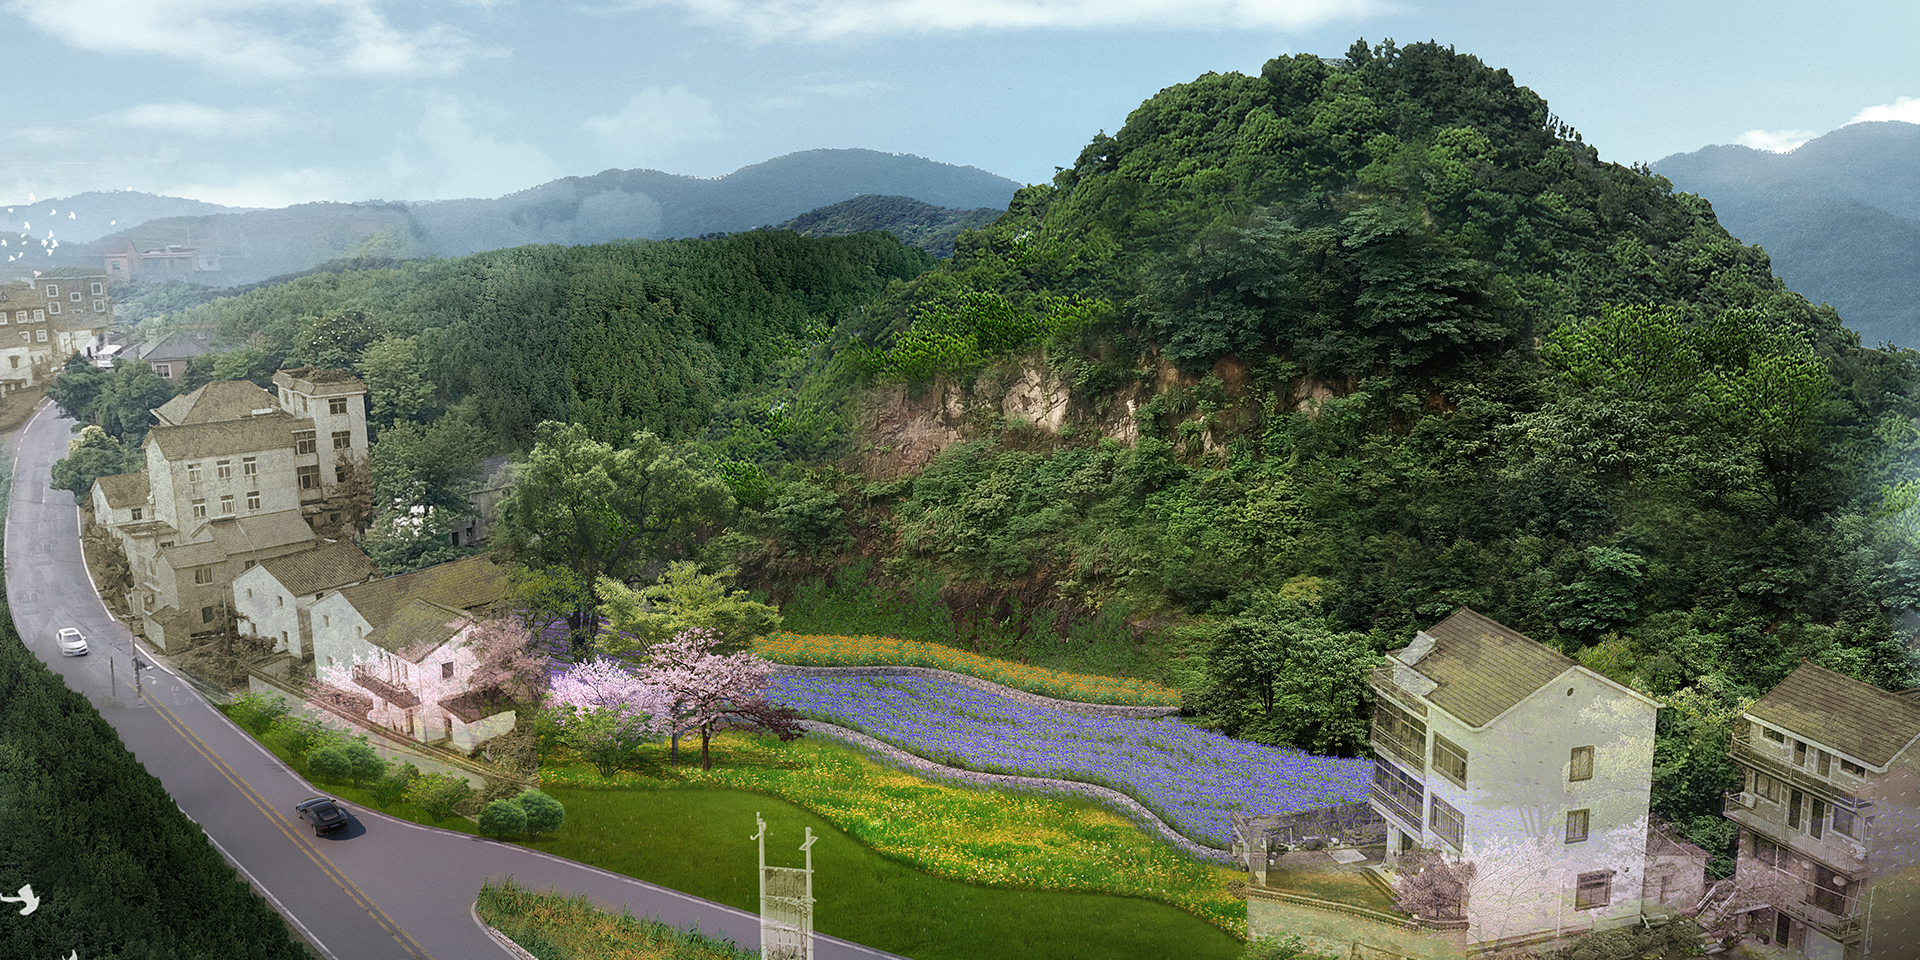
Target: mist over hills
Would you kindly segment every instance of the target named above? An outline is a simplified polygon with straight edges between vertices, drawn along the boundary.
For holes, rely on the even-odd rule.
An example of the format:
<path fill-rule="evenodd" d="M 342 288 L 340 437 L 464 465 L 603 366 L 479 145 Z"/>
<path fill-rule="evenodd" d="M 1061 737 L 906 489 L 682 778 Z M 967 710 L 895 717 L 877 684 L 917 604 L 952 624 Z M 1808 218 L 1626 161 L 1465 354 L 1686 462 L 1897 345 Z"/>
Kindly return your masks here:
<path fill-rule="evenodd" d="M 73 265 L 99 265 L 104 254 L 128 241 L 142 251 L 178 244 L 218 254 L 220 270 L 174 275 L 204 285 L 233 286 L 302 271 L 337 258 L 452 256 L 535 243 L 588 244 L 628 238 L 665 239 L 746 230 L 783 221 L 864 194 L 907 197 L 939 208 L 1004 208 L 1022 184 L 975 168 L 862 149 L 819 149 L 785 155 L 711 180 L 650 170 L 609 170 L 592 176 L 563 178 L 498 198 L 416 202 L 384 201 L 306 203 L 279 209 L 246 210 L 136 193 L 97 193 L 37 202 L 33 208 L 59 211 L 15 243 L 27 242 L 30 256 L 4 266 L 14 271 Z M 49 257 L 38 243 L 48 223 L 61 242 Z M 119 220 L 108 232 L 83 232 L 80 223 L 102 224 Z"/>
<path fill-rule="evenodd" d="M 1863 344 L 1891 343 L 1920 348 L 1920 125 L 1889 121 L 1850 124 L 1781 155 L 1740 146 L 1713 146 L 1659 160 L 1652 169 L 1671 180 L 1678 189 L 1705 197 L 1729 232 L 1768 251 L 1776 274 L 1811 301 L 1833 303 L 1848 327 L 1860 333 Z"/>

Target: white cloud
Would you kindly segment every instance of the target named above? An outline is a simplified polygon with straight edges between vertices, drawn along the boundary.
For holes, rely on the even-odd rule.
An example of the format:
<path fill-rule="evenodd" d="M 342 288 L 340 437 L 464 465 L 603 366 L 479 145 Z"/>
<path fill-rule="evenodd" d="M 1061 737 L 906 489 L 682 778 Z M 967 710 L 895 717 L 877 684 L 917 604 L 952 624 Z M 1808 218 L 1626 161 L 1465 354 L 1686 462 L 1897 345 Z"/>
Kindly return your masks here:
<path fill-rule="evenodd" d="M 649 87 L 632 96 L 618 112 L 608 115 L 589 117 L 580 126 L 599 136 L 605 147 L 615 154 L 615 163 L 628 167 L 658 162 L 684 145 L 718 139 L 724 129 L 710 101 L 678 85 L 664 89 Z"/>
<path fill-rule="evenodd" d="M 1848 124 L 1873 121 L 1899 121 L 1920 124 L 1920 98 L 1901 96 L 1892 103 L 1865 107 L 1850 120 Z"/>
<path fill-rule="evenodd" d="M 893 85 L 878 81 L 865 80 L 837 83 L 803 85 L 797 88 L 801 92 L 839 98 L 853 98 L 870 96 L 893 89 Z"/>
<path fill-rule="evenodd" d="M 9 0 L 3 8 L 71 46 L 90 51 L 121 54 L 149 54 L 189 61 L 218 71 L 277 78 L 319 74 L 397 75 L 402 76 L 449 74 L 476 57 L 500 55 L 500 51 L 478 47 L 466 34 L 438 22 L 410 31 L 393 26 L 381 10 L 382 0 L 100 0 Z"/>
<path fill-rule="evenodd" d="M 248 135 L 279 124 L 282 118 L 274 111 L 252 108 L 229 110 L 186 102 L 144 104 L 113 114 L 110 118 L 124 125 L 146 129 L 209 136 L 229 136 Z"/>
<path fill-rule="evenodd" d="M 405 139 L 389 158 L 387 167 L 405 198 L 414 200 L 496 197 L 565 175 L 559 165 L 538 147 L 520 140 L 504 141 L 469 124 L 467 109 L 454 97 L 434 94 L 427 98 L 425 113 L 414 135 Z M 424 156 L 409 148 L 424 150 Z"/>
<path fill-rule="evenodd" d="M 971 0 L 957 3 L 952 0 L 633 0 L 632 6 L 679 8 L 698 21 L 743 29 L 761 39 L 828 40 L 854 36 L 944 33 L 974 30 L 1152 28 L 1183 30 L 1204 29 L 1294 29 L 1385 12 L 1399 6 L 1387 0 Z"/>
<path fill-rule="evenodd" d="M 217 179 L 210 182 L 188 182 L 152 187 L 151 191 L 162 195 L 189 198 L 235 207 L 277 208 L 324 199 L 347 201 L 369 198 L 354 192 L 365 188 L 362 181 L 334 170 L 308 167 L 247 176 Z"/>
<path fill-rule="evenodd" d="M 1738 144 L 1761 150 L 1779 153 L 1789 152 L 1803 144 L 1817 135 L 1816 131 L 1806 130 L 1784 130 L 1772 131 L 1753 129 L 1742 134 L 1735 140 Z"/>

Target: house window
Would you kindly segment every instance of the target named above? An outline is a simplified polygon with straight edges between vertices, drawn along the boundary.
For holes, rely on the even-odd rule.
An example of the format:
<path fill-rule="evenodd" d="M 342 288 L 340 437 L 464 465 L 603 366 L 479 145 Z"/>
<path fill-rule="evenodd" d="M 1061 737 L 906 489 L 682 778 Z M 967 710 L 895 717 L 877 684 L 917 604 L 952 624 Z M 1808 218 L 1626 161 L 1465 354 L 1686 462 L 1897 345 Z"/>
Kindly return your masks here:
<path fill-rule="evenodd" d="M 36 331 L 36 342 L 47 342 L 47 332 L 44 328 Z"/>
<path fill-rule="evenodd" d="M 253 592 L 252 588 L 247 588 L 246 593 L 248 599 L 253 599 Z"/>
<path fill-rule="evenodd" d="M 1815 906 L 1834 914 L 1844 916 L 1847 912 L 1844 889 L 1849 882 L 1845 877 L 1817 863 L 1814 866 L 1814 873 L 1812 893 L 1809 899 Z"/>
<path fill-rule="evenodd" d="M 1779 781 L 1770 776 L 1756 771 L 1754 775 L 1754 792 L 1760 797 L 1769 801 L 1776 801 Z"/>
<path fill-rule="evenodd" d="M 33 320 L 36 322 L 45 322 L 45 312 L 41 309 L 35 309 L 33 312 Z"/>
<path fill-rule="evenodd" d="M 46 309 L 49 314 L 59 314 L 61 311 L 61 304 L 57 302 L 51 302 Z"/>
<path fill-rule="evenodd" d="M 213 606 L 203 606 L 201 611 L 203 623 L 210 623 L 214 622 L 215 610 Z"/>
<path fill-rule="evenodd" d="M 322 619 L 323 621 L 323 627 L 330 627 L 330 615 L 323 615 Z"/>
<path fill-rule="evenodd" d="M 139 507 L 131 508 L 131 519 L 135 521 L 139 521 L 143 519 L 143 509 Z"/>
<path fill-rule="evenodd" d="M 1755 860 L 1769 867 L 1779 866 L 1784 848 L 1762 836 L 1755 834 L 1753 838 L 1753 845 Z"/>
<path fill-rule="evenodd" d="M 441 675 L 443 679 L 451 679 L 454 675 L 454 664 L 451 660 L 441 664 Z"/>
<path fill-rule="evenodd" d="M 196 519 L 204 519 L 207 515 L 207 508 L 205 499 L 197 499 L 192 501 L 192 516 Z"/>
<path fill-rule="evenodd" d="M 245 561 L 244 560 L 243 570 L 250 570 L 256 565 L 256 561 L 250 559 Z M 249 596 L 251 596 L 251 590 L 249 590 Z"/>
<path fill-rule="evenodd" d="M 1464 818 L 1461 812 L 1435 795 L 1431 800 L 1431 820 L 1434 832 L 1443 840 L 1452 845 L 1456 850 L 1463 851 Z M 452 663 L 445 664 L 446 676 L 451 677 Z"/>
<path fill-rule="evenodd" d="M 17 323 L 24 323 L 28 322 L 28 313 L 24 309 L 16 312 L 15 318 Z"/>
<path fill-rule="evenodd" d="M 243 477 L 252 477 L 257 475 L 257 457 L 251 456 L 242 458 L 242 473 Z"/>
<path fill-rule="evenodd" d="M 216 477 L 219 479 L 231 479 L 232 475 L 232 465 L 230 460 L 221 460 L 216 462 Z"/>
<path fill-rule="evenodd" d="M 95 282 L 90 285 L 90 291 L 93 296 L 101 296 L 104 292 L 104 284 L 99 282 Z"/>
<path fill-rule="evenodd" d="M 1415 830 L 1419 829 L 1424 798 L 1424 785 L 1418 780 L 1410 776 L 1384 760 L 1376 759 L 1373 785 L 1376 793 L 1386 801 L 1389 806 L 1411 823 Z"/>
<path fill-rule="evenodd" d="M 1464 787 L 1467 774 L 1467 755 L 1465 750 L 1437 733 L 1434 735 L 1433 754 L 1433 764 L 1435 769 L 1457 784 Z"/>
<path fill-rule="evenodd" d="M 1570 844 L 1587 840 L 1589 831 L 1590 809 L 1571 810 L 1567 815 L 1565 831 L 1565 842 Z"/>
<path fill-rule="evenodd" d="M 223 516 L 231 516 L 234 512 L 234 496 L 230 494 L 222 495 L 219 499 L 219 513 Z"/>
<path fill-rule="evenodd" d="M 157 377 L 164 379 L 171 379 L 171 369 L 170 364 L 162 363 L 157 363 L 152 366 Z"/>
<path fill-rule="evenodd" d="M 1592 778 L 1594 750 L 1593 746 L 1572 747 L 1570 759 L 1569 774 L 1569 782 L 1588 780 Z"/>
<path fill-rule="evenodd" d="M 1769 728 L 1763 730 L 1766 738 L 1777 743 L 1784 743 L 1786 738 L 1783 732 Z"/>
<path fill-rule="evenodd" d="M 93 311 L 97 313 L 102 313 L 106 312 L 106 305 L 104 300 L 97 299 L 93 301 Z"/>
<path fill-rule="evenodd" d="M 1816 797 L 1811 800 L 1808 829 L 1811 836 L 1817 839 L 1822 837 L 1826 818 L 1827 803 L 1823 800 Z"/>
<path fill-rule="evenodd" d="M 343 415 L 348 412 L 347 405 L 347 399 L 344 397 L 334 397 L 329 399 L 329 413 L 332 415 Z"/>
<path fill-rule="evenodd" d="M 59 291 L 58 285 L 52 284 L 48 284 L 46 287 L 46 294 L 49 299 L 57 298 Z"/>
<path fill-rule="evenodd" d="M 1817 760 L 1817 772 L 1820 776 L 1827 777 L 1831 776 L 1831 767 L 1832 755 L 1824 750 L 1819 750 Z"/>
<path fill-rule="evenodd" d="M 212 567 L 200 567 L 195 569 L 194 574 L 194 583 L 202 585 L 211 584 L 214 579 Z"/>
<path fill-rule="evenodd" d="M 1843 758 L 1839 762 L 1842 772 L 1858 778 L 1864 778 L 1866 773 L 1865 767 Z"/>
<path fill-rule="evenodd" d="M 351 435 L 350 431 L 334 431 L 331 433 L 333 449 L 337 450 L 348 449 L 351 447 Z"/>
<path fill-rule="evenodd" d="M 246 506 L 250 510 L 256 510 L 260 509 L 261 503 L 261 495 L 259 491 L 255 490 L 247 492 Z"/>
<path fill-rule="evenodd" d="M 1789 791 L 1788 826 L 1797 829 L 1801 827 L 1803 807 L 1805 798 L 1803 793 L 1797 788 Z"/>
<path fill-rule="evenodd" d="M 1794 764 L 1797 766 L 1805 766 L 1807 762 L 1808 752 L 1808 745 L 1804 742 L 1796 739 L 1794 742 Z"/>
<path fill-rule="evenodd" d="M 1857 840 L 1855 815 L 1854 811 L 1846 805 L 1835 803 L 1832 808 L 1832 827 L 1835 832 Z"/>
<path fill-rule="evenodd" d="M 192 483 L 197 483 L 203 481 L 203 465 L 200 463 L 191 463 L 187 465 L 188 481 Z"/>
<path fill-rule="evenodd" d="M 1611 882 L 1613 871 L 1606 870 L 1579 874 L 1576 892 L 1575 905 L 1577 910 L 1595 909 L 1609 905 Z"/>
<path fill-rule="evenodd" d="M 317 489 L 319 485 L 319 467 L 314 465 L 296 467 L 300 489 L 306 490 Z"/>
<path fill-rule="evenodd" d="M 1384 698 L 1376 700 L 1374 720 L 1376 738 L 1391 749 L 1397 757 L 1417 766 L 1423 762 L 1426 752 L 1427 731 L 1425 723 Z"/>
<path fill-rule="evenodd" d="M 293 431 L 296 447 L 296 454 L 312 454 L 316 452 L 316 431 L 312 430 Z"/>
<path fill-rule="evenodd" d="M 83 297 L 82 293 L 78 291 L 73 291 L 69 296 L 70 301 L 77 303 L 82 301 Z"/>
<path fill-rule="evenodd" d="M 284 607 L 285 603 L 285 596 L 276 596 L 277 606 Z"/>

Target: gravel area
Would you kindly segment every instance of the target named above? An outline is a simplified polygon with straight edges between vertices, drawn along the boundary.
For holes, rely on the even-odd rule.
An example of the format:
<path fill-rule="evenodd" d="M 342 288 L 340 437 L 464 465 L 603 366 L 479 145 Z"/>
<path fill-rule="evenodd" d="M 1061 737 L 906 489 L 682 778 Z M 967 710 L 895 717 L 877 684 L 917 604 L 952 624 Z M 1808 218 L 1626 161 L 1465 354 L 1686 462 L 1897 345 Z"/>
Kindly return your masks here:
<path fill-rule="evenodd" d="M 819 721 L 805 720 L 801 723 L 808 731 L 847 742 L 865 750 L 883 761 L 944 779 L 975 785 L 1002 789 L 1011 788 L 1059 794 L 1076 794 L 1115 807 L 1139 824 L 1196 859 L 1231 865 L 1236 862 L 1229 852 L 1202 846 L 1176 832 L 1147 808 L 1124 794 L 1106 787 L 1074 781 L 975 772 L 951 767 L 922 758 L 860 732 Z M 812 669 L 867 669 L 863 668 L 807 668 Z"/>
<path fill-rule="evenodd" d="M 1176 707 L 1133 706 L 1083 703 L 1052 698 L 1016 689 L 968 675 L 934 668 L 907 666 L 863 666 L 823 667 L 776 665 L 775 673 L 798 676 L 831 677 L 863 676 L 868 677 L 911 676 L 946 680 L 1003 696 L 1013 700 L 1079 714 L 1096 716 L 1163 717 L 1177 715 L 1180 709 Z"/>

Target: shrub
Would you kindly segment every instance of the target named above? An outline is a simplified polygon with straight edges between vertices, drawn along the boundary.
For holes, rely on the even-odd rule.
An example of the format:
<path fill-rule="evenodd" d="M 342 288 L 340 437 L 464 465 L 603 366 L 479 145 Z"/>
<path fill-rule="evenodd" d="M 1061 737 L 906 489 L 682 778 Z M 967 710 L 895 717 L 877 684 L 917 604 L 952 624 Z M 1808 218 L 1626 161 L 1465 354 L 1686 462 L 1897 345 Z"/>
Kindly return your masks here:
<path fill-rule="evenodd" d="M 525 813 L 525 829 L 530 838 L 541 833 L 550 833 L 558 829 L 565 820 L 564 806 L 557 800 L 536 789 L 528 789 L 521 793 L 513 800 Z"/>
<path fill-rule="evenodd" d="M 397 761 L 385 763 L 382 774 L 372 783 L 371 793 L 378 804 L 392 804 L 402 799 L 411 783 L 420 776 L 418 769 L 412 763 Z"/>
<path fill-rule="evenodd" d="M 353 774 L 353 762 L 344 747 L 329 745 L 313 749 L 307 757 L 307 765 L 310 773 L 317 778 L 334 781 L 348 780 Z"/>
<path fill-rule="evenodd" d="M 481 810 L 479 817 L 479 829 L 481 834 L 489 836 L 505 836 L 526 831 L 528 826 L 528 815 L 516 801 L 502 799 L 492 801 Z"/>
<path fill-rule="evenodd" d="M 436 772 L 418 777 L 406 788 L 405 797 L 423 810 L 435 823 L 453 816 L 457 806 L 475 791 L 465 778 L 456 775 Z"/>
<path fill-rule="evenodd" d="M 349 777 L 356 786 L 362 786 L 381 777 L 385 771 L 386 765 L 366 736 L 362 735 L 347 744 L 343 750 L 350 764 Z"/>
<path fill-rule="evenodd" d="M 229 708 L 229 715 L 236 723 L 253 733 L 260 734 L 270 727 L 276 720 L 287 715 L 289 707 L 285 698 L 280 696 L 268 697 L 263 694 L 249 694 L 236 697 Z"/>
<path fill-rule="evenodd" d="M 1288 935 L 1280 938 L 1262 937 L 1249 942 L 1245 956 L 1247 960 L 1336 960 L 1333 955 L 1315 952 L 1306 948 L 1298 935 Z"/>
<path fill-rule="evenodd" d="M 284 715 L 270 721 L 266 736 L 279 741 L 295 759 L 304 759 L 306 755 L 328 731 L 318 720 L 308 717 Z"/>

